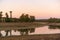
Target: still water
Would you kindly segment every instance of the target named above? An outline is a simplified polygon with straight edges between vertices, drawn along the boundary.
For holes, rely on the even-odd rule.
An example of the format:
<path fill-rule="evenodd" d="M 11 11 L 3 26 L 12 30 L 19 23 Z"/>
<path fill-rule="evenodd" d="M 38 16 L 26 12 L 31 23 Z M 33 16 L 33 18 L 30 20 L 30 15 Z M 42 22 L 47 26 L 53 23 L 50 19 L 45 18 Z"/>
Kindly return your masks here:
<path fill-rule="evenodd" d="M 51 29 L 47 28 L 50 26 L 45 26 L 41 27 L 35 28 L 35 32 L 31 33 L 29 33 L 29 35 L 38 34 L 51 34 L 60 33 L 60 29 Z M 12 29 L 12 35 L 20 35 L 20 32 L 18 31 L 14 32 Z M 3 34 L 1 35 L 5 36 L 6 32 L 4 30 L 0 32 Z M 10 35 L 10 34 L 9 33 L 9 35 Z"/>

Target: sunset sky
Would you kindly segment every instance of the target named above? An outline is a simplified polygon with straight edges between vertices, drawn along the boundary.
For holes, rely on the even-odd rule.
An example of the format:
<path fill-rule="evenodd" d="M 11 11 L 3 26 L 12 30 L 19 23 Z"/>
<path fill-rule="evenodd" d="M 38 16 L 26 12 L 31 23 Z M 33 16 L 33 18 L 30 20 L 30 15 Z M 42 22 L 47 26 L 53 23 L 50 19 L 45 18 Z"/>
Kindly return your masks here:
<path fill-rule="evenodd" d="M 29 14 L 30 15 L 34 15 L 37 19 L 41 19 L 45 18 L 43 19 L 53 17 L 60 18 L 60 0 L 0 0 L 0 11 L 3 11 L 3 16 L 5 16 L 5 12 L 8 12 L 8 14 L 10 10 L 13 11 L 13 17 L 15 17 L 19 18 L 19 16 L 23 13 Z"/>

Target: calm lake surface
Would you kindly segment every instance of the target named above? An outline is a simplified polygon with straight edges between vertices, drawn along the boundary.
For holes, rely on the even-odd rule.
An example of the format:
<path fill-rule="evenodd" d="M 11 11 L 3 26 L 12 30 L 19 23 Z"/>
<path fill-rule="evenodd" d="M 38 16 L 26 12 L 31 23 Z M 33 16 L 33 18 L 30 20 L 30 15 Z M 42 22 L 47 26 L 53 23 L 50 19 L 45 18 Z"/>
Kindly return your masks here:
<path fill-rule="evenodd" d="M 47 28 L 50 26 L 45 26 L 41 27 L 35 28 L 35 32 L 31 33 L 29 33 L 29 35 L 38 34 L 51 34 L 60 33 L 60 29 L 51 29 Z M 20 35 L 20 32 L 18 31 L 14 32 L 12 29 L 12 35 Z M 1 35 L 5 36 L 6 32 L 4 30 L 0 32 L 3 34 Z M 9 33 L 9 35 L 10 35 L 10 34 Z"/>

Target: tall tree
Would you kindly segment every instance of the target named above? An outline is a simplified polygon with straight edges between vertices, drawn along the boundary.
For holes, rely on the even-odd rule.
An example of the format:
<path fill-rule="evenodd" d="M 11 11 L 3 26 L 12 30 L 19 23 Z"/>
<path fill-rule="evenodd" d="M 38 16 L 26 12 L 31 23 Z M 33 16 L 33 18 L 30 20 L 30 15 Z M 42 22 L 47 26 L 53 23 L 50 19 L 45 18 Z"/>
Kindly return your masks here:
<path fill-rule="evenodd" d="M 12 18 L 12 11 L 10 11 L 10 18 Z"/>
<path fill-rule="evenodd" d="M 2 20 L 2 14 L 3 12 L 1 10 L 0 15 L 0 23 Z"/>
<path fill-rule="evenodd" d="M 5 16 L 6 14 L 6 18 L 9 18 L 9 16 L 7 12 L 6 12 Z"/>
<path fill-rule="evenodd" d="M 5 18 L 6 22 L 10 22 L 9 16 L 7 12 L 6 12 L 5 16 L 6 14 L 6 20 Z M 6 30 L 5 33 L 6 31 L 6 36 L 8 36 L 8 33 L 9 31 L 11 36 L 11 30 Z"/>
<path fill-rule="evenodd" d="M 6 12 L 5 16 L 6 14 L 6 19 L 5 20 L 6 22 L 10 22 L 9 16 L 7 12 Z"/>

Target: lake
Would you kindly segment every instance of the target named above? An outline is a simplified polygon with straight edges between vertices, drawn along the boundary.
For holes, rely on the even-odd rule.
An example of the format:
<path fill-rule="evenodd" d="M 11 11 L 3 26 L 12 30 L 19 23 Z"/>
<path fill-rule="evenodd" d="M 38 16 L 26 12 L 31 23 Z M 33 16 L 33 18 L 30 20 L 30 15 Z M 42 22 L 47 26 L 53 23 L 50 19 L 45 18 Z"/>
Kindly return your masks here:
<path fill-rule="evenodd" d="M 35 32 L 31 33 L 29 33 L 29 35 L 38 34 L 51 34 L 60 33 L 60 29 L 51 29 L 47 28 L 50 26 L 42 26 L 44 27 L 39 27 L 35 28 Z M 20 35 L 20 32 L 18 31 L 14 32 L 12 29 L 12 35 Z M 1 32 L 4 37 L 6 33 L 3 29 Z M 10 36 L 10 33 L 9 34 Z"/>

